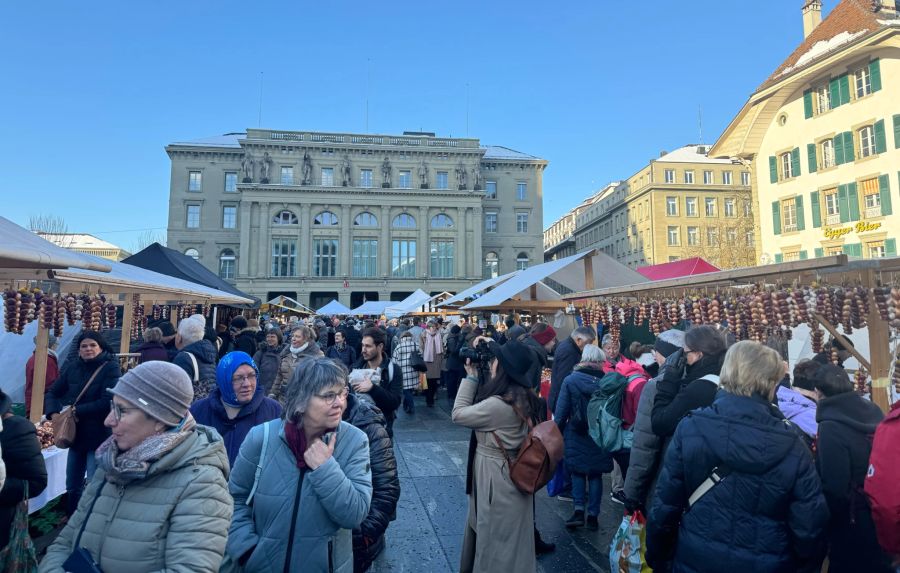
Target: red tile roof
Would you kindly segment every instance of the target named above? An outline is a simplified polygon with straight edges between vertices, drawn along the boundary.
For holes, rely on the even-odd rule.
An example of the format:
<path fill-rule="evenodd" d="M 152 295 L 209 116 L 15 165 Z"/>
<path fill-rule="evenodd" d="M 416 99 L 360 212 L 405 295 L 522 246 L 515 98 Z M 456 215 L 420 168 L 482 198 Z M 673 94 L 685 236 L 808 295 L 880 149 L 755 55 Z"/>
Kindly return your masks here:
<path fill-rule="evenodd" d="M 757 92 L 778 82 L 786 75 L 785 70 L 795 67 L 802 56 L 810 51 L 816 43 L 828 41 L 842 33 L 855 34 L 862 33 L 869 34 L 887 26 L 878 20 L 886 20 L 893 17 L 885 13 L 875 11 L 875 3 L 871 0 L 841 0 L 830 13 L 757 90 Z M 814 58 L 796 69 L 803 68 L 824 57 L 834 52 L 830 51 Z"/>
<path fill-rule="evenodd" d="M 636 271 L 645 277 L 650 280 L 661 280 L 673 278 L 677 278 L 719 271 L 719 269 L 698 256 L 693 258 L 685 259 L 671 262 L 637 268 Z"/>

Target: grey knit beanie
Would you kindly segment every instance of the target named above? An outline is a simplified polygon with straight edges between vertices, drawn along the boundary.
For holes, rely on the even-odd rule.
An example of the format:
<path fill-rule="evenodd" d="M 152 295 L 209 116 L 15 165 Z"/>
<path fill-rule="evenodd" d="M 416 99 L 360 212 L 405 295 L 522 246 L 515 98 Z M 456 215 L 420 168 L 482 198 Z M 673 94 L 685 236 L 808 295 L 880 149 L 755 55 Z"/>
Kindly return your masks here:
<path fill-rule="evenodd" d="M 171 427 L 178 426 L 187 413 L 193 399 L 193 387 L 190 379 L 183 369 L 171 363 L 160 361 L 150 361 L 139 365 L 125 373 L 110 392 L 130 402 L 149 416 Z"/>

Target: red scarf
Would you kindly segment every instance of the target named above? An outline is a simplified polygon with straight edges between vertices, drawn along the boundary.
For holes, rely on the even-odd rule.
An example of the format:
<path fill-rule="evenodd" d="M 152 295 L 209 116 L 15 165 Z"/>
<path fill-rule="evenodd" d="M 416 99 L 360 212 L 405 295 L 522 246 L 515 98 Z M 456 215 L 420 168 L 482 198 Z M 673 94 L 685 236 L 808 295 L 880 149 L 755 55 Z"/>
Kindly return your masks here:
<path fill-rule="evenodd" d="M 302 470 L 308 468 L 304 458 L 304 454 L 307 448 L 307 443 L 305 433 L 299 429 L 295 423 L 291 422 L 286 422 L 284 426 L 285 430 L 285 436 L 288 444 L 295 457 L 297 467 Z"/>

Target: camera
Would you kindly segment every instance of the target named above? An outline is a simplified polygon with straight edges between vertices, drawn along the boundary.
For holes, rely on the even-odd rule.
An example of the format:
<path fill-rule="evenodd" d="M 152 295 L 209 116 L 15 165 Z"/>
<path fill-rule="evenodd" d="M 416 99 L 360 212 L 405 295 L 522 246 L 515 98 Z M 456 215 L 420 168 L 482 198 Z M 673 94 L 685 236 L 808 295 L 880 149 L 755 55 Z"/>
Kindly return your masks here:
<path fill-rule="evenodd" d="M 460 357 L 464 362 L 467 358 L 473 364 L 487 366 L 495 356 L 491 350 L 488 343 L 482 340 L 477 344 L 475 348 L 463 347 L 459 352 Z"/>

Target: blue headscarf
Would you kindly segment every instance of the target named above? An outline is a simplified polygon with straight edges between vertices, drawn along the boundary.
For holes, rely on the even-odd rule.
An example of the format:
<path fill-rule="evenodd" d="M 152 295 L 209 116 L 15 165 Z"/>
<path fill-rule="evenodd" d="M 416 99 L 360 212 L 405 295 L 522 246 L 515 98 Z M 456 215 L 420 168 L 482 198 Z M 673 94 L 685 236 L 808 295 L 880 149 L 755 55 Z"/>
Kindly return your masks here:
<path fill-rule="evenodd" d="M 245 364 L 252 366 L 258 377 L 259 373 L 258 367 L 250 355 L 241 351 L 233 351 L 222 357 L 218 364 L 216 371 L 216 375 L 217 385 L 221 393 L 222 399 L 225 404 L 236 408 L 241 406 L 237 402 L 236 394 L 233 389 L 233 384 L 232 379 L 236 370 L 241 366 Z"/>

